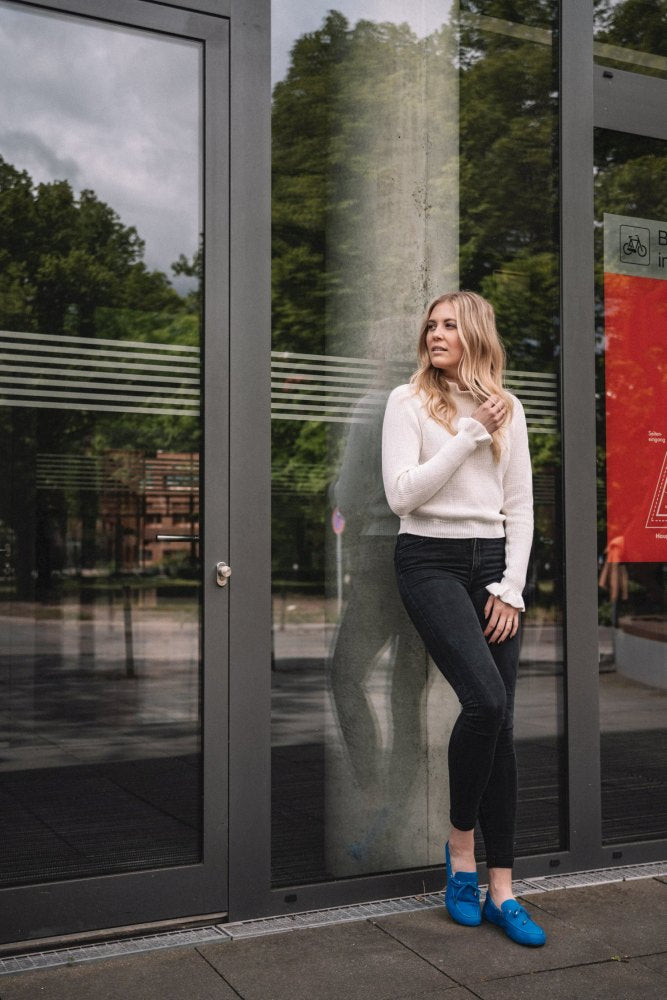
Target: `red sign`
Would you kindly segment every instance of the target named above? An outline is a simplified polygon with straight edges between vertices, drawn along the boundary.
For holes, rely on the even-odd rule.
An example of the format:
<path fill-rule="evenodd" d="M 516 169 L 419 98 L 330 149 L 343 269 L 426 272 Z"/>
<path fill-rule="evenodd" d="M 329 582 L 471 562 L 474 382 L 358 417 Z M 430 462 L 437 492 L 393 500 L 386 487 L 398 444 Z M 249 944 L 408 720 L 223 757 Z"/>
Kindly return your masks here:
<path fill-rule="evenodd" d="M 333 511 L 331 520 L 333 532 L 337 535 L 342 534 L 345 528 L 345 519 L 337 506 Z"/>
<path fill-rule="evenodd" d="M 629 242 L 629 237 L 619 243 L 619 254 L 629 257 L 621 269 L 627 273 L 611 273 L 607 263 L 604 277 L 606 434 L 607 472 L 607 558 L 609 562 L 661 562 L 667 559 L 667 279 L 649 276 L 652 272 L 628 273 L 636 258 L 637 272 L 644 267 L 650 248 L 646 236 L 634 234 L 646 251 L 642 256 Z"/>

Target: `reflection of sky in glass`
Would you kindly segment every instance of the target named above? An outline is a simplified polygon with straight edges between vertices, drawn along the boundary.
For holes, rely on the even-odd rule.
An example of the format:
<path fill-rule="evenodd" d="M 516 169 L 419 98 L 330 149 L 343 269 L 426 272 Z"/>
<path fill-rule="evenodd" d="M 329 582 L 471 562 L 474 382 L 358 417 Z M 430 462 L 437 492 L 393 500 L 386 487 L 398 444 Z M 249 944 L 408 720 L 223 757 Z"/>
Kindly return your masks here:
<path fill-rule="evenodd" d="M 125 225 L 134 225 L 146 244 L 145 258 L 148 268 L 159 268 L 171 276 L 170 265 L 182 252 L 191 257 L 197 247 L 200 225 L 200 44 L 53 14 L 42 14 L 0 3 L 0 92 L 13 98 L 0 103 L 0 154 L 15 167 L 27 170 L 35 182 L 69 179 L 76 195 L 84 188 L 91 189 L 117 212 Z"/>
<path fill-rule="evenodd" d="M 320 28 L 328 11 L 333 9 L 345 16 L 352 26 L 360 20 L 367 20 L 376 22 L 407 23 L 419 37 L 424 37 L 442 26 L 448 19 L 452 6 L 458 6 L 457 0 L 309 0 L 308 4 L 296 0 L 272 0 L 272 83 L 283 79 L 289 66 L 289 54 L 295 40 L 303 34 L 312 32 Z"/>

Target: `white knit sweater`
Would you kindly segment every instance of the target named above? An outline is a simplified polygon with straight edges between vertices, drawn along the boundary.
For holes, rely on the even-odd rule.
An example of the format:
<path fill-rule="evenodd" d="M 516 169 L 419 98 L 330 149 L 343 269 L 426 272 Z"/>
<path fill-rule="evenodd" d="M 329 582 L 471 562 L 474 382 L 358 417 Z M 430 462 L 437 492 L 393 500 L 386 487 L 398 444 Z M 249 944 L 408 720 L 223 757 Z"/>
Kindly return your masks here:
<path fill-rule="evenodd" d="M 458 413 L 452 422 L 457 434 L 451 435 L 446 428 L 428 416 L 422 401 L 411 385 L 402 385 L 393 390 L 388 399 L 383 424 L 382 453 L 383 481 L 389 506 L 400 518 L 399 534 L 404 532 L 431 537 L 506 537 L 506 569 L 500 582 L 489 584 L 487 590 L 513 606 L 525 610 L 522 592 L 524 588 L 533 535 L 532 474 L 525 415 L 521 402 L 513 395 L 514 413 L 509 427 L 505 429 L 500 462 L 494 462 L 490 444 L 492 438 L 484 426 L 471 415 L 479 406 L 470 391 L 460 389 L 455 382 L 448 382 Z"/>

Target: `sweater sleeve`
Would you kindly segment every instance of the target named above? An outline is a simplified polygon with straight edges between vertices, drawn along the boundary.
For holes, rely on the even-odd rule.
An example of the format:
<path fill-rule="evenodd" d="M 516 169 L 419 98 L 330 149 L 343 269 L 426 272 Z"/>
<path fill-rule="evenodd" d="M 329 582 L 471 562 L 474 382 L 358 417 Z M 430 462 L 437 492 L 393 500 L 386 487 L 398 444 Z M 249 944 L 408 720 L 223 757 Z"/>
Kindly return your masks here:
<path fill-rule="evenodd" d="M 480 442 L 491 441 L 491 436 L 480 422 L 471 417 L 459 418 L 457 433 L 449 438 L 432 458 L 420 465 L 421 431 L 418 414 L 419 400 L 407 394 L 406 387 L 398 387 L 389 397 L 383 422 L 382 451 L 383 481 L 388 504 L 397 516 L 406 516 L 426 502 L 443 486 L 462 463 L 477 447 Z"/>
<path fill-rule="evenodd" d="M 521 403 L 515 398 L 515 412 L 512 422 L 511 448 L 509 462 L 503 478 L 503 504 L 500 511 L 505 515 L 506 554 L 506 568 L 501 581 L 489 584 L 485 589 L 512 606 L 525 610 L 522 594 L 525 586 L 528 563 L 532 545 L 534 525 L 532 479 L 532 471 L 525 414 Z"/>

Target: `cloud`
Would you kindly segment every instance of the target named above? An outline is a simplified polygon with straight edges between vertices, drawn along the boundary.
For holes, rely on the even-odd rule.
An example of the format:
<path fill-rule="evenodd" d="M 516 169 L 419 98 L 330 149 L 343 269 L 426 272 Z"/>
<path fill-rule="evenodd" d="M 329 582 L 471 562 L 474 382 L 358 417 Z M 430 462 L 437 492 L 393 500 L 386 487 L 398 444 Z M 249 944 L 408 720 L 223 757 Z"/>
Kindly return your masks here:
<path fill-rule="evenodd" d="M 14 129 L 0 131 L 0 151 L 6 161 L 27 171 L 36 183 L 57 179 L 62 180 L 67 178 L 75 189 L 79 184 L 79 167 L 73 159 L 59 157 L 50 146 L 46 144 L 40 136 L 32 132 Z"/>
<path fill-rule="evenodd" d="M 146 31 L 109 26 L 74 17 L 3 7 L 0 25 L 0 89 L 13 97 L 0 106 L 0 153 L 17 168 L 28 170 L 35 181 L 69 180 L 76 193 L 87 187 L 115 210 L 126 225 L 134 225 L 146 243 L 146 264 L 170 273 L 170 264 L 182 253 L 191 256 L 197 248 L 201 226 L 201 91 L 202 55 L 199 43 L 180 40 Z"/>

